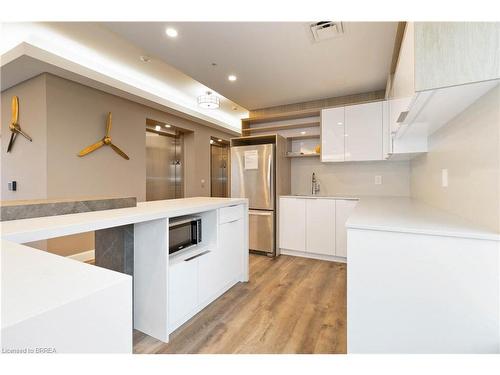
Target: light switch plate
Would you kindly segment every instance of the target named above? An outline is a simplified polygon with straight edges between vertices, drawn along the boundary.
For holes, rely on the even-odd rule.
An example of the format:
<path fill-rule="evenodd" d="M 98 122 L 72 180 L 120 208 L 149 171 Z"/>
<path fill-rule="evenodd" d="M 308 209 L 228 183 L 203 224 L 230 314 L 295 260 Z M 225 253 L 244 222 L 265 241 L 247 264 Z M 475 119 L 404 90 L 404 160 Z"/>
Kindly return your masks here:
<path fill-rule="evenodd" d="M 376 174 L 374 183 L 377 185 L 381 185 L 382 183 L 382 177 L 381 175 L 377 175 Z"/>
<path fill-rule="evenodd" d="M 441 173 L 442 181 L 442 187 L 448 187 L 448 169 L 442 169 L 442 175 Z"/>

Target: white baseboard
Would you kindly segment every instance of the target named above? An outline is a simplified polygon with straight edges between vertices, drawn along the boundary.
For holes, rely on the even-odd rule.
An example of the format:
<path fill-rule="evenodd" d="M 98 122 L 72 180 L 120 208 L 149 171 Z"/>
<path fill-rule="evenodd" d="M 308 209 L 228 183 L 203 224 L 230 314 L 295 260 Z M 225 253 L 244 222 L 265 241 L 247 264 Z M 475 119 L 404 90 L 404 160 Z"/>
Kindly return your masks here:
<path fill-rule="evenodd" d="M 68 256 L 67 255 L 68 258 L 83 262 L 94 260 L 95 256 L 95 250 L 89 250 L 87 251 L 86 251 Z"/>
<path fill-rule="evenodd" d="M 334 262 L 347 263 L 347 258 L 328 255 L 309 253 L 300 251 L 281 249 L 280 254 L 283 255 L 295 256 L 320 260 L 330 261 Z"/>

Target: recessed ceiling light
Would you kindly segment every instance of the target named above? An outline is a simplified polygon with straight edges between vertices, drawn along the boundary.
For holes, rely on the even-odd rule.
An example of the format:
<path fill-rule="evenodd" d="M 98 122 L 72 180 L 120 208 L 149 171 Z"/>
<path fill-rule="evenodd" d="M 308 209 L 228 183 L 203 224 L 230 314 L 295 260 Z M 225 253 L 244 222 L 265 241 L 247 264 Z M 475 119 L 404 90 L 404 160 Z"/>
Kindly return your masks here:
<path fill-rule="evenodd" d="M 222 139 L 218 139 L 218 142 L 222 142 Z"/>
<path fill-rule="evenodd" d="M 140 58 L 141 61 L 145 62 L 149 62 L 151 61 L 151 57 L 150 57 L 146 55 L 141 55 Z"/>
<path fill-rule="evenodd" d="M 161 126 L 160 125 L 156 125 L 155 128 L 156 131 L 160 131 L 161 130 Z"/>
<path fill-rule="evenodd" d="M 166 35 L 172 38 L 174 38 L 178 36 L 178 34 L 177 30 L 171 27 L 168 27 L 165 32 L 166 32 Z"/>
<path fill-rule="evenodd" d="M 170 128 L 172 126 L 168 124 L 163 125 L 167 128 Z"/>
<path fill-rule="evenodd" d="M 214 142 L 211 138 L 210 143 L 211 144 L 215 143 Z"/>
<path fill-rule="evenodd" d="M 341 122 L 336 123 L 339 125 L 340 125 L 344 124 Z"/>
<path fill-rule="evenodd" d="M 306 133 L 306 131 L 301 131 L 300 134 L 305 135 Z"/>
<path fill-rule="evenodd" d="M 229 75 L 228 78 L 229 81 L 236 81 L 237 79 L 238 78 L 234 75 Z"/>

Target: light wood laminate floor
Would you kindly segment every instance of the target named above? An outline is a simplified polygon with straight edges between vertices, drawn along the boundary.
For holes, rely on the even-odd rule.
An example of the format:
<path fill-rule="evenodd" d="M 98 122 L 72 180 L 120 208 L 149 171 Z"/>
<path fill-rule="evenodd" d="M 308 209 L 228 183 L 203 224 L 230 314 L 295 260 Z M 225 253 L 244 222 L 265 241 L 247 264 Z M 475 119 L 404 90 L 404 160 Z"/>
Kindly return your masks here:
<path fill-rule="evenodd" d="M 167 345 L 138 331 L 134 331 L 134 353 L 332 353 L 346 353 L 346 264 L 286 256 L 281 256 L 275 259 L 257 255 L 250 255 L 250 282 L 236 285 L 170 335 L 170 341 Z"/>

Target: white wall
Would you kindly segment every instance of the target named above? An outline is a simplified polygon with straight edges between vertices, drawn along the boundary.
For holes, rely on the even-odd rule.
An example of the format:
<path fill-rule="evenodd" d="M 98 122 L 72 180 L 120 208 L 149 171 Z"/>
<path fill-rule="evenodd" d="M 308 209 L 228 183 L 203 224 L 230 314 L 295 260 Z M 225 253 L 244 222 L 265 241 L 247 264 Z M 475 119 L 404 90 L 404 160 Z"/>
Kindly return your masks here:
<path fill-rule="evenodd" d="M 362 162 L 322 163 L 317 158 L 293 158 L 291 165 L 291 186 L 292 194 L 309 194 L 311 190 L 311 176 L 314 171 L 320 182 L 320 194 L 336 195 L 383 196 L 410 196 L 410 170 L 408 161 L 384 161 Z M 382 185 L 374 185 L 376 175 L 382 176 Z"/>
<path fill-rule="evenodd" d="M 411 161 L 411 192 L 412 196 L 429 204 L 460 216 L 486 228 L 500 232 L 500 87 L 497 87 L 481 98 L 429 138 L 429 152 Z M 448 169 L 448 187 L 441 187 L 441 169 Z"/>

